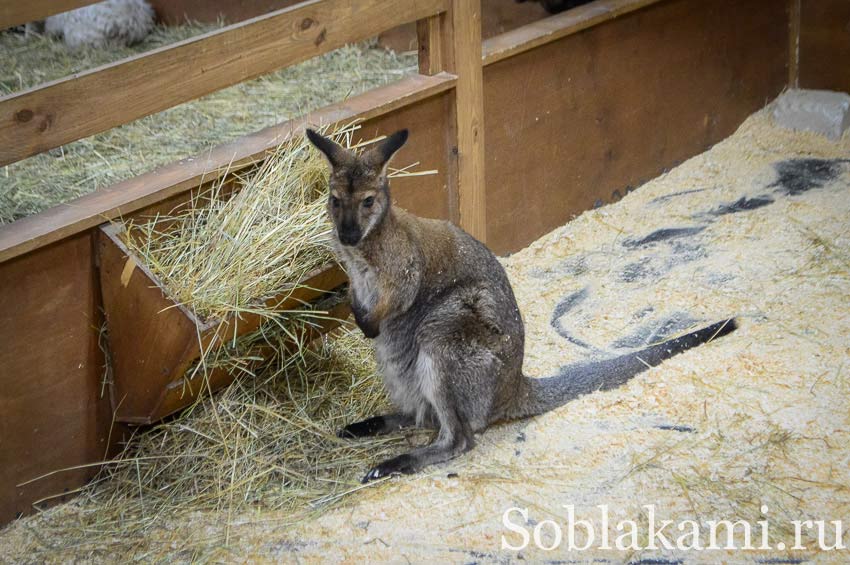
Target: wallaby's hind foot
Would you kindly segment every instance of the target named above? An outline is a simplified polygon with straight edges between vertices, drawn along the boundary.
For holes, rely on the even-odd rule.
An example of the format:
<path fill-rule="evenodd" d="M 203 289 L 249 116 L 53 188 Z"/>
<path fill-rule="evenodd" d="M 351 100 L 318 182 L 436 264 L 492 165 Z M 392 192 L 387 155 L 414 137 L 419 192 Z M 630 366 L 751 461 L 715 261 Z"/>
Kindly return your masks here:
<path fill-rule="evenodd" d="M 403 474 L 414 474 L 426 466 L 450 460 L 472 449 L 475 444 L 474 439 L 471 433 L 463 433 L 451 439 L 445 434 L 441 434 L 436 441 L 429 445 L 387 460 L 372 468 L 364 477 L 361 482 L 365 483 L 392 475 Z"/>
<path fill-rule="evenodd" d="M 415 424 L 415 420 L 411 417 L 401 414 L 391 414 L 387 415 L 380 415 L 347 425 L 337 433 L 338 437 L 348 439 L 377 436 L 392 433 Z"/>

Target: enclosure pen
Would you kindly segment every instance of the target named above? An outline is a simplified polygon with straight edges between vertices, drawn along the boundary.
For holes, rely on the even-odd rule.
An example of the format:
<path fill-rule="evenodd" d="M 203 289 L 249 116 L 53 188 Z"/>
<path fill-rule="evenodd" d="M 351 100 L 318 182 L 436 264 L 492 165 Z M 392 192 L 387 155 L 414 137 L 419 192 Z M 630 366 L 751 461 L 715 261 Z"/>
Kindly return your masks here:
<path fill-rule="evenodd" d="M 759 111 L 788 87 L 848 89 L 839 55 L 850 49 L 844 0 L 598 0 L 481 40 L 482 9 L 527 10 L 512 0 L 261 0 L 271 10 L 240 21 L 157 31 L 143 49 L 79 55 L 97 67 L 31 67 L 56 46 L 24 54 L 20 36 L 3 36 L 0 87 L 0 525 L 0 544 L 22 560 L 114 560 L 345 559 L 497 561 L 501 512 L 513 505 L 528 505 L 536 520 L 563 519 L 561 502 L 572 501 L 583 511 L 609 500 L 643 524 L 640 495 L 669 505 L 670 516 L 758 518 L 762 496 L 779 520 L 846 516 L 846 369 L 832 362 L 846 355 L 847 322 L 839 315 L 847 289 L 846 216 L 847 138 L 828 146 L 810 135 L 776 130 Z M 307 127 L 325 127 L 355 145 L 407 128 L 411 136 L 392 163 L 401 169 L 391 182 L 394 204 L 419 216 L 452 221 L 502 256 L 524 315 L 529 375 L 542 376 L 567 363 L 637 347 L 648 336 L 682 332 L 703 320 L 739 314 L 743 323 L 734 338 L 683 355 L 616 390 L 588 395 L 550 414 L 480 433 L 475 452 L 414 477 L 362 487 L 355 482 L 369 465 L 426 440 L 418 432 L 348 443 L 334 435 L 343 424 L 388 410 L 367 343 L 348 320 L 345 273 L 332 262 L 324 213 L 325 165 L 302 140 Z M 0 1 L 0 30 L 93 3 L 89 0 Z M 417 52 L 399 55 L 374 48 L 374 36 L 407 25 L 416 25 Z M 781 180 L 795 173 L 830 179 L 794 195 Z M 679 559 L 665 553 L 589 554 L 588 559 Z M 755 559 L 809 559 L 812 552 L 763 552 Z M 523 559 L 549 558 L 530 548 Z"/>

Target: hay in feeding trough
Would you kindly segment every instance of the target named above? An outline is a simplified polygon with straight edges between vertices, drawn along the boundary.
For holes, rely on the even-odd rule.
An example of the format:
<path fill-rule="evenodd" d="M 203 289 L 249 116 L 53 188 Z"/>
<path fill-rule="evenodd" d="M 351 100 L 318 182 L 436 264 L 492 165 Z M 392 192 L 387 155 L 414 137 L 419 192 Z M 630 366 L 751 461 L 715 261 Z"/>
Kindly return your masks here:
<path fill-rule="evenodd" d="M 331 228 L 325 213 L 329 170 L 323 156 L 302 136 L 298 136 L 272 152 L 258 168 L 236 177 L 242 189 L 233 196 L 227 181 L 221 180 L 210 190 L 198 193 L 187 206 L 180 207 L 176 213 L 158 216 L 146 221 L 125 223 L 125 244 L 145 262 L 164 284 L 171 297 L 205 319 L 223 319 L 230 314 L 248 311 L 265 316 L 275 316 L 274 307 L 264 305 L 263 300 L 290 290 L 309 272 L 332 261 Z M 375 142 L 379 138 L 355 143 L 353 136 L 360 126 L 354 123 L 335 130 L 328 136 L 348 148 L 355 149 Z M 390 169 L 389 177 L 430 174 L 435 171 L 409 172 L 418 162 L 402 169 Z"/>
<path fill-rule="evenodd" d="M 0 168 L 0 225 L 22 218 L 177 160 L 202 153 L 215 146 L 399 79 L 417 70 L 416 53 L 398 53 L 377 47 L 374 40 L 343 47 L 296 65 L 216 92 L 147 117 Z M 62 42 L 46 37 L 26 37 L 12 32 L 0 32 L 0 94 L 4 95 L 215 29 L 219 26 L 195 24 L 177 27 L 158 27 L 148 39 L 135 46 L 119 49 L 84 49 L 70 54 Z"/>

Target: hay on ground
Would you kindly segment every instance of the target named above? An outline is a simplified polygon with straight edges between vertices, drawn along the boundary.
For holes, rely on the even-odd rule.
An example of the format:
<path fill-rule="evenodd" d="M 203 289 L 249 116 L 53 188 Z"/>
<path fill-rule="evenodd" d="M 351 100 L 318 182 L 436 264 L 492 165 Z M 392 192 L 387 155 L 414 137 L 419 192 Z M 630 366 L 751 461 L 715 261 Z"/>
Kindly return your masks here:
<path fill-rule="evenodd" d="M 341 48 L 299 64 L 216 92 L 204 97 L 0 168 L 0 226 L 180 159 L 200 154 L 215 146 L 399 79 L 417 70 L 416 52 L 399 54 L 379 47 L 373 40 Z M 141 44 L 122 49 L 87 49 L 71 52 L 59 41 L 44 37 L 28 37 L 12 32 L 0 32 L 0 94 L 7 94 L 212 30 L 219 26 L 191 24 L 177 27 L 159 27 Z"/>

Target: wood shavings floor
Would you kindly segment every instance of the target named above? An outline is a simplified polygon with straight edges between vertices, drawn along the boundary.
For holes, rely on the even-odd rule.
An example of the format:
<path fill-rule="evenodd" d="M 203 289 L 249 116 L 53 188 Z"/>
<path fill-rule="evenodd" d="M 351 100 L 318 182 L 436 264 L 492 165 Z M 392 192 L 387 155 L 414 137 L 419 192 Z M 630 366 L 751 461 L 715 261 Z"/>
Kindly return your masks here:
<path fill-rule="evenodd" d="M 220 517 L 199 515 L 189 523 L 168 524 L 150 538 L 212 559 L 302 562 L 551 562 L 606 560 L 613 562 L 674 563 L 682 562 L 841 563 L 850 559 L 848 551 L 753 550 L 748 552 L 659 550 L 623 551 L 597 549 L 567 553 L 565 537 L 561 549 L 547 552 L 531 544 L 520 552 L 499 549 L 503 533 L 512 545 L 521 539 L 502 525 L 503 512 L 511 507 L 527 508 L 532 525 L 550 519 L 566 528 L 566 505 L 574 505 L 577 518 L 593 519 L 600 534 L 598 504 L 609 506 L 612 545 L 615 521 L 628 519 L 647 526 L 647 504 L 655 505 L 656 520 L 770 520 L 770 546 L 795 544 L 790 520 L 842 520 L 850 527 L 850 249 L 850 133 L 839 142 L 773 127 L 765 111 L 748 119 L 735 135 L 609 206 L 586 213 L 505 260 L 527 325 L 526 373 L 542 377 L 575 360 L 621 352 L 699 324 L 737 315 L 742 327 L 734 334 L 679 356 L 642 374 L 618 390 L 588 395 L 544 416 L 495 427 L 479 437 L 475 451 L 414 477 L 392 479 L 359 491 L 338 507 L 314 519 L 291 525 L 269 514 L 244 516 L 231 522 L 225 546 Z M 27 537 L 25 519 L 4 531 L 0 546 Z M 552 544 L 552 528 L 545 528 L 542 543 Z M 813 534 L 802 537 L 808 548 L 816 545 Z"/>

